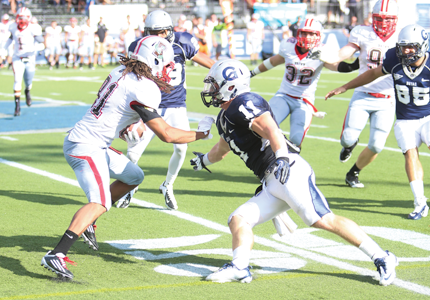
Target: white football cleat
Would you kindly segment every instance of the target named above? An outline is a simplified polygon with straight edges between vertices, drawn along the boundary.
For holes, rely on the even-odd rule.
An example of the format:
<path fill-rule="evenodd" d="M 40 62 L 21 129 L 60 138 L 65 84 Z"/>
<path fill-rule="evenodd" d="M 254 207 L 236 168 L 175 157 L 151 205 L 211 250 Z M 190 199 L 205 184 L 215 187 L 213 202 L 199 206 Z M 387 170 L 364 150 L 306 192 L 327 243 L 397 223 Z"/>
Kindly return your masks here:
<path fill-rule="evenodd" d="M 379 281 L 380 285 L 387 286 L 391 284 L 394 280 L 396 276 L 396 274 L 395 267 L 399 265 L 397 257 L 392 253 L 387 250 L 386 252 L 388 255 L 382 258 L 379 258 L 374 261 L 374 263 L 380 275 L 380 279 Z"/>
<path fill-rule="evenodd" d="M 231 262 L 226 264 L 218 270 L 206 277 L 206 281 L 211 281 L 219 283 L 223 283 L 227 282 L 238 281 L 242 283 L 250 283 L 252 280 L 252 275 L 250 272 L 250 266 L 240 270 Z"/>
<path fill-rule="evenodd" d="M 166 185 L 166 184 L 165 180 L 161 186 L 160 184 L 159 191 L 159 192 L 163 194 L 165 198 L 165 203 L 168 209 L 175 210 L 179 209 L 178 208 L 177 202 L 173 193 L 173 189 L 172 185 Z"/>
<path fill-rule="evenodd" d="M 413 212 L 408 215 L 408 219 L 417 220 L 421 219 L 423 217 L 427 217 L 429 209 L 429 206 L 426 204 L 420 206 L 416 206 Z"/>
<path fill-rule="evenodd" d="M 134 194 L 138 189 L 138 187 L 137 187 L 129 192 L 116 202 L 116 207 L 119 208 L 127 208 L 130 204 L 132 198 Z"/>

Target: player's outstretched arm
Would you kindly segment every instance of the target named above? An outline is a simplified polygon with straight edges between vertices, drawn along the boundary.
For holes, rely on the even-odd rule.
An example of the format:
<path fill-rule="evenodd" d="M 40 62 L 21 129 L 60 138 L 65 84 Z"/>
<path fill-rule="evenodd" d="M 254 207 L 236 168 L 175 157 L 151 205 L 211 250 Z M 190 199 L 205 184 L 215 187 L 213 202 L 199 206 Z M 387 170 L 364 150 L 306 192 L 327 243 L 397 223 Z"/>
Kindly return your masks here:
<path fill-rule="evenodd" d="M 209 69 L 210 69 L 215 62 L 215 61 L 210 58 L 209 56 L 204 53 L 198 52 L 192 59 L 192 60 L 200 65 Z"/>
<path fill-rule="evenodd" d="M 213 173 L 206 167 L 212 164 L 220 161 L 229 153 L 230 149 L 228 145 L 221 137 L 219 141 L 208 153 L 204 154 L 199 152 L 192 152 L 197 156 L 190 160 L 191 165 L 195 171 L 199 171 L 205 168 L 208 172 Z"/>
<path fill-rule="evenodd" d="M 281 64 L 283 64 L 285 63 L 285 59 L 281 55 L 277 54 L 265 60 L 253 70 L 251 72 L 250 70 L 251 76 L 251 78 L 260 73 L 265 72 Z"/>
<path fill-rule="evenodd" d="M 382 72 L 382 65 L 377 68 L 368 70 L 349 82 L 342 86 L 333 90 L 326 94 L 325 99 L 326 100 L 331 97 L 345 92 L 350 89 L 353 89 L 367 84 L 382 76 L 387 75 Z"/>

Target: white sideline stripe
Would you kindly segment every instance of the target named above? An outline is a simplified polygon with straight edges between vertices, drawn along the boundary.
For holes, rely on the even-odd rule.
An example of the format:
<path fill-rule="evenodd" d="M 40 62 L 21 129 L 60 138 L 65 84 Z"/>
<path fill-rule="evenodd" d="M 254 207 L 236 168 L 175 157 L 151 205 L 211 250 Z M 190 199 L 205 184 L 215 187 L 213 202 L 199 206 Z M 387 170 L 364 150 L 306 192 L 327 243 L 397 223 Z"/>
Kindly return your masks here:
<path fill-rule="evenodd" d="M 7 136 L 0 136 L 0 138 L 7 140 L 14 141 L 18 141 L 18 139 Z"/>
<path fill-rule="evenodd" d="M 347 263 L 302 249 L 292 247 L 255 235 L 254 238 L 255 242 L 264 246 L 273 248 L 280 251 L 293 254 L 301 257 L 349 271 L 357 273 L 361 275 L 368 276 L 379 277 L 378 273 L 365 268 L 358 267 L 351 264 Z M 209 228 L 220 231 L 224 233 L 230 234 L 230 231 L 228 227 L 224 225 L 185 213 L 178 211 L 173 211 L 149 202 L 133 198 L 133 203 L 139 206 L 157 209 L 159 211 Z M 69 179 L 63 176 L 51 173 L 31 167 L 25 165 L 0 158 L 0 163 L 1 163 L 43 176 L 79 187 L 78 181 Z M 393 284 L 402 288 L 418 293 L 430 296 L 430 288 L 396 278 Z"/>

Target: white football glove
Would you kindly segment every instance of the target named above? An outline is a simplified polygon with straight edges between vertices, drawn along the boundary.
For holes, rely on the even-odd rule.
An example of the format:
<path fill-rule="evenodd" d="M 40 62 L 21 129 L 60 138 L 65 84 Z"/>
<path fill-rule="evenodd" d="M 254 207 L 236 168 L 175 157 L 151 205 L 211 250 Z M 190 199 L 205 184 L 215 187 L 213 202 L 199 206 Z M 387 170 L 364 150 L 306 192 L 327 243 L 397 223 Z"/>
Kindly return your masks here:
<path fill-rule="evenodd" d="M 198 127 L 197 132 L 203 132 L 208 135 L 204 138 L 202 139 L 205 140 L 212 139 L 213 137 L 213 136 L 210 132 L 213 123 L 214 125 L 215 121 L 212 117 L 205 116 L 198 124 Z"/>
<path fill-rule="evenodd" d="M 140 119 L 139 121 L 128 126 L 122 130 L 120 132 L 120 137 L 123 137 L 127 143 L 129 147 L 133 146 L 137 144 L 142 140 L 144 139 L 146 130 L 144 131 L 143 132 L 141 138 L 139 135 L 138 128 L 142 125 L 142 121 Z"/>
<path fill-rule="evenodd" d="M 201 171 L 199 170 L 205 169 L 210 173 L 212 173 L 206 166 L 203 161 L 204 156 L 205 154 L 198 152 L 193 151 L 193 154 L 197 156 L 196 157 L 190 160 L 191 165 L 192 165 L 194 170 L 197 171 Z"/>

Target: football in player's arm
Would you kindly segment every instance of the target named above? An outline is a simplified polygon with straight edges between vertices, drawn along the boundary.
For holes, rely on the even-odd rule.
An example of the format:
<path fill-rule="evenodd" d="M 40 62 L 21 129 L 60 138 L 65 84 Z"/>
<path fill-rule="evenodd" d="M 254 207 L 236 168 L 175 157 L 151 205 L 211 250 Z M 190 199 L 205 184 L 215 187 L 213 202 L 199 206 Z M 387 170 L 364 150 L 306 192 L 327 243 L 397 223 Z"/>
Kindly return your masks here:
<path fill-rule="evenodd" d="M 201 95 L 205 106 L 221 107 L 216 122 L 220 140 L 207 154 L 197 153 L 197 157 L 191 160 L 194 170 L 198 171 L 222 160 L 230 151 L 240 157 L 246 165 L 260 180 L 262 184 L 257 190 L 256 195 L 238 208 L 230 215 L 228 222 L 232 237 L 233 260 L 205 279 L 216 282 L 240 281 L 249 283 L 253 280 L 249 265 L 253 241 L 253 227 L 273 219 L 291 209 L 295 211 L 308 226 L 323 229 L 338 235 L 361 250 L 373 260 L 380 274 L 380 285 L 390 285 L 395 278 L 395 268 L 398 264 L 396 256 L 388 251 L 384 251 L 353 221 L 332 213 L 324 196 L 315 184 L 315 176 L 311 167 L 299 154 L 299 149 L 286 139 L 275 120 L 273 112 L 266 100 L 259 95 L 250 91 L 250 75 L 246 66 L 240 61 L 230 59 L 218 62 L 213 66 L 204 80 L 205 85 Z"/>
<path fill-rule="evenodd" d="M 371 82 L 390 73 L 394 82 L 394 88 L 396 100 L 396 115 L 397 119 L 394 128 L 396 140 L 405 157 L 405 168 L 414 198 L 415 210 L 408 215 L 408 219 L 417 220 L 428 215 L 429 208 L 426 202 L 427 198 L 424 196 L 423 169 L 419 160 L 418 147 L 424 142 L 430 149 L 430 105 L 429 101 L 430 79 L 430 63 L 428 50 L 429 44 L 429 36 L 425 29 L 417 25 L 408 25 L 400 31 L 396 47 L 387 51 L 382 64 L 377 68 L 369 70 L 351 81 L 327 94 L 326 99 Z"/>

